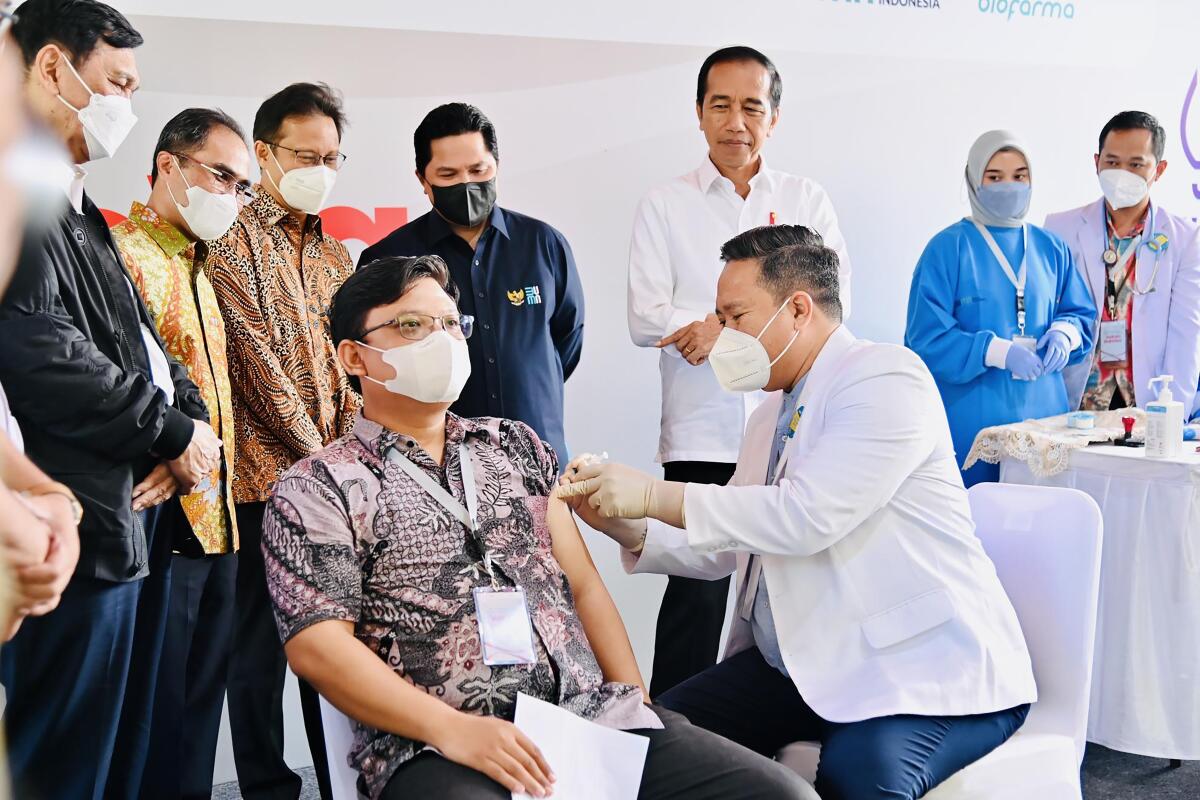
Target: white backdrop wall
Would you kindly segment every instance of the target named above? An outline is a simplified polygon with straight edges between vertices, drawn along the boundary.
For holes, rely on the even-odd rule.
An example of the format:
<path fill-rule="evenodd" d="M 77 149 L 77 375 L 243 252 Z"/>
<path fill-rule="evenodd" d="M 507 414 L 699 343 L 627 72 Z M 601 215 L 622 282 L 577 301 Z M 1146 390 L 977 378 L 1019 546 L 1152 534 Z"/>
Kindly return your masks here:
<path fill-rule="evenodd" d="M 854 313 L 849 325 L 860 335 L 889 342 L 902 339 L 911 267 L 930 236 L 968 211 L 961 178 L 968 146 L 982 130 L 1006 126 L 1024 136 L 1033 159 L 1033 220 L 1099 196 L 1091 160 L 1100 126 L 1116 111 L 1135 107 L 1157 114 L 1167 129 L 1169 170 L 1154 196 L 1177 213 L 1200 214 L 1197 167 L 1184 151 L 1189 89 L 1197 68 L 1189 33 L 1200 30 L 1200 5 L 1189 0 L 1078 0 L 1068 3 L 985 0 L 769 0 L 753 4 L 611 0 L 605 3 L 485 2 L 425 3 L 207 0 L 115 0 L 147 38 L 138 55 L 144 85 L 133 101 L 140 123 L 114 160 L 93 165 L 89 188 L 102 207 L 124 213 L 133 199 L 144 199 L 153 144 L 163 123 L 184 106 L 220 106 L 250 128 L 260 100 L 293 80 L 324 80 L 344 92 L 350 123 L 341 147 L 349 156 L 330 201 L 377 219 L 420 216 L 428 207 L 413 174 L 412 130 L 430 107 L 458 99 L 479 105 L 497 124 L 501 151 L 499 203 L 546 220 L 564 232 L 574 248 L 587 296 L 587 326 L 582 364 L 567 386 L 567 436 L 573 451 L 606 450 L 615 458 L 652 471 L 660 404 L 656 354 L 631 345 L 625 322 L 625 277 L 630 223 L 636 202 L 650 186 L 695 167 L 706 153 L 693 111 L 696 68 L 711 49 L 733 43 L 756 46 L 774 58 L 784 78 L 783 118 L 765 153 L 772 166 L 817 178 L 834 198 L 853 261 Z M 589 534 L 595 557 L 620 607 L 644 670 L 648 672 L 662 579 L 624 576 L 608 541 Z M 300 764 L 307 759 L 297 715 L 289 720 L 289 758 Z M 226 743 L 217 778 L 232 777 Z M 389 230 L 383 223 L 362 238 L 373 240 Z M 1200 153 L 1200 120 L 1191 149 Z M 356 256 L 367 242 L 347 241 Z"/>

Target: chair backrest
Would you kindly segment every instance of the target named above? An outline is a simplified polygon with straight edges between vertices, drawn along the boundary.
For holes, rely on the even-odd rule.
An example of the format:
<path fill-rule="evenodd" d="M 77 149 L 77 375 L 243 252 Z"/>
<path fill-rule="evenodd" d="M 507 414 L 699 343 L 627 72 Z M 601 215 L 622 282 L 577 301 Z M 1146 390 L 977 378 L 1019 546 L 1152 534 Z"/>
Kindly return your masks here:
<path fill-rule="evenodd" d="M 322 696 L 320 700 L 321 715 L 332 796 L 332 800 L 360 800 L 360 795 L 357 789 L 358 772 L 348 764 L 347 757 L 353 745 L 353 729 L 351 719 L 337 709 Z"/>
<path fill-rule="evenodd" d="M 1025 731 L 1068 735 L 1075 739 L 1078 759 L 1082 761 L 1086 738 L 1097 612 L 1103 523 L 1100 509 L 1089 495 L 1073 489 L 987 483 L 974 485 L 968 493 L 977 533 L 1017 613 L 1030 652 L 1039 695 L 1024 726 Z"/>

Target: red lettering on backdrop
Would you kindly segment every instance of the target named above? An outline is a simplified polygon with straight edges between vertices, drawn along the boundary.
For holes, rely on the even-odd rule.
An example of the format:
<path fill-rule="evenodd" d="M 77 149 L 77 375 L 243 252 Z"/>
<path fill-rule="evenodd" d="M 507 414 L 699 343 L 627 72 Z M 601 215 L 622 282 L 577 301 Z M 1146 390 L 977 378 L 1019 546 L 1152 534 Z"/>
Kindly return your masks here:
<path fill-rule="evenodd" d="M 407 223 L 407 207 L 376 207 L 373 219 L 361 210 L 347 206 L 338 206 L 325 209 L 320 213 L 324 232 L 341 241 L 352 239 L 358 240 L 369 246 L 374 244 L 397 228 Z"/>
<path fill-rule="evenodd" d="M 369 246 L 374 244 L 397 228 L 407 223 L 407 207 L 375 207 L 374 219 L 358 208 L 346 206 L 329 207 L 320 213 L 324 231 L 338 240 L 356 239 Z M 125 220 L 126 215 L 107 209 L 101 209 L 107 225 L 111 227 Z"/>

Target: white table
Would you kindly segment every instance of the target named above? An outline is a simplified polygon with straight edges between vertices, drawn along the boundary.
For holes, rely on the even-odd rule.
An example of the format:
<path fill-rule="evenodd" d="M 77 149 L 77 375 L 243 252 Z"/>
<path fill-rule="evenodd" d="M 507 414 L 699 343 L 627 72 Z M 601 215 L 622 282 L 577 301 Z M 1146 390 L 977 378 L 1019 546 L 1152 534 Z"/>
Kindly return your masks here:
<path fill-rule="evenodd" d="M 1104 527 L 1098 624 L 1087 739 L 1119 751 L 1169 759 L 1200 760 L 1200 454 L 1195 453 L 1195 443 L 1185 443 L 1185 456 L 1173 461 L 1145 459 L 1144 450 L 1110 446 L 1093 446 L 1072 452 L 1067 471 L 1048 478 L 1036 478 L 1024 462 L 1006 457 L 1001 464 L 1001 482 L 1077 488 L 1092 496 L 1103 511 Z"/>

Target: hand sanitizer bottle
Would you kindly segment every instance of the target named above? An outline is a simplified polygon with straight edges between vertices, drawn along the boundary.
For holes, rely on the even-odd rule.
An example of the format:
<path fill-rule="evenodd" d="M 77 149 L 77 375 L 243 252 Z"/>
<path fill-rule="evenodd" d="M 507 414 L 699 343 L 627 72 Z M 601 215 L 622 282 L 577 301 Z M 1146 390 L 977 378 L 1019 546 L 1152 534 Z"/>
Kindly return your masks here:
<path fill-rule="evenodd" d="M 1146 457 L 1167 459 L 1182 456 L 1183 442 L 1184 411 L 1182 403 L 1174 399 L 1170 386 L 1174 376 L 1164 375 L 1152 379 L 1149 383 L 1150 390 L 1154 389 L 1155 384 L 1161 384 L 1157 400 L 1148 403 L 1146 407 Z"/>

